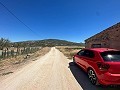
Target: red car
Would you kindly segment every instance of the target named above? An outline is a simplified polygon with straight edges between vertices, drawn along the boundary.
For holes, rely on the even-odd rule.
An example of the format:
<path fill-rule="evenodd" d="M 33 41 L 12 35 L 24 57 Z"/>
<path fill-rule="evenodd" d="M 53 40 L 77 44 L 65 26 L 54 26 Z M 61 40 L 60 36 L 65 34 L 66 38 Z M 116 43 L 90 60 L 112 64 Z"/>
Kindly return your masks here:
<path fill-rule="evenodd" d="M 91 84 L 98 85 L 98 84 L 105 85 L 120 85 L 120 51 L 115 49 L 103 48 L 93 48 L 89 49 L 83 49 L 79 51 L 76 55 L 74 55 L 73 59 L 74 63 L 75 63 L 81 67 L 88 75 L 90 80 L 93 83 Z"/>

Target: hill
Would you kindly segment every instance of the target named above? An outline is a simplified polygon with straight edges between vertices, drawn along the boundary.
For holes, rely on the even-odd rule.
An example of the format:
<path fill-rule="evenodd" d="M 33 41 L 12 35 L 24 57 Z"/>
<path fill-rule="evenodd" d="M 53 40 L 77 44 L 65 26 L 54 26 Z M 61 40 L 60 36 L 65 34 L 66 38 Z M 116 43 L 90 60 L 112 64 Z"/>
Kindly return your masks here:
<path fill-rule="evenodd" d="M 77 43 L 64 40 L 52 39 L 46 39 L 44 40 L 36 40 L 26 41 L 18 42 L 14 42 L 14 46 L 18 45 L 21 46 L 25 46 L 23 47 L 28 46 L 33 47 L 40 46 L 44 47 L 45 46 L 51 47 L 56 46 L 83 46 L 86 44 L 82 43 Z"/>

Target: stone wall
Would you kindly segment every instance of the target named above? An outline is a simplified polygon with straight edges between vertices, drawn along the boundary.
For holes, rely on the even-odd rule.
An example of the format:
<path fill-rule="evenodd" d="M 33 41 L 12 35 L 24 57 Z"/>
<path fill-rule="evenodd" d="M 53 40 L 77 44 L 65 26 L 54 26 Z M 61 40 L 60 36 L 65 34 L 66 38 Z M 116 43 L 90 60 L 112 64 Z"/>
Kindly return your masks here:
<path fill-rule="evenodd" d="M 101 47 L 112 48 L 120 49 L 120 23 L 118 23 L 114 25 L 113 26 L 108 28 L 101 32 L 85 40 L 85 44 L 86 42 L 85 46 L 86 44 L 86 48 L 91 48 L 95 45 L 101 45 Z"/>

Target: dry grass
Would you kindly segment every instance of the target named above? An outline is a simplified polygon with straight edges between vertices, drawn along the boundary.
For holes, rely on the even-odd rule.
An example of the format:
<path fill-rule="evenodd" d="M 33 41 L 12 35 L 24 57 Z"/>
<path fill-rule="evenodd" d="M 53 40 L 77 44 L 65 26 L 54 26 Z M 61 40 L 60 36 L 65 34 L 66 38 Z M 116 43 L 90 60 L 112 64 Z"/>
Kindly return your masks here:
<path fill-rule="evenodd" d="M 69 58 L 67 59 L 72 59 L 72 58 L 77 52 L 83 48 L 85 47 L 73 46 L 61 46 L 59 47 L 55 47 L 58 49 L 67 57 Z"/>
<path fill-rule="evenodd" d="M 50 50 L 50 48 L 48 47 L 44 47 L 46 48 L 43 48 L 40 50 L 32 54 L 26 55 L 21 55 L 13 58 L 9 58 L 4 60 L 0 60 L 0 77 L 2 74 L 2 76 L 10 74 L 12 72 L 13 73 L 11 70 L 18 68 L 23 65 L 28 63 L 28 62 L 37 60 L 37 58 L 42 56 L 49 52 Z"/>

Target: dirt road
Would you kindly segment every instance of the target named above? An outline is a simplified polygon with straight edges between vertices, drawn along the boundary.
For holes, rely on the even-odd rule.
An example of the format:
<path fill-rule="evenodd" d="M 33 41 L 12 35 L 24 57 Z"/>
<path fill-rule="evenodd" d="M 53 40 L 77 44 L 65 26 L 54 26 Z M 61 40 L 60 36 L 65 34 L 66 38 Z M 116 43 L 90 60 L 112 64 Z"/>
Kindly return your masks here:
<path fill-rule="evenodd" d="M 27 65 L 23 68 L 16 72 L 15 72 L 12 74 L 7 78 L 0 81 L 0 90 L 82 90 L 81 86 L 78 83 L 75 79 L 71 72 L 69 68 L 69 62 L 65 56 L 58 50 L 54 48 L 51 48 L 50 53 L 49 51 L 46 55 L 39 59 Z"/>

